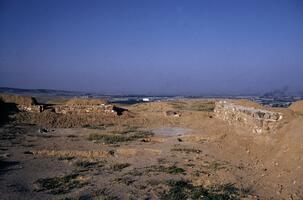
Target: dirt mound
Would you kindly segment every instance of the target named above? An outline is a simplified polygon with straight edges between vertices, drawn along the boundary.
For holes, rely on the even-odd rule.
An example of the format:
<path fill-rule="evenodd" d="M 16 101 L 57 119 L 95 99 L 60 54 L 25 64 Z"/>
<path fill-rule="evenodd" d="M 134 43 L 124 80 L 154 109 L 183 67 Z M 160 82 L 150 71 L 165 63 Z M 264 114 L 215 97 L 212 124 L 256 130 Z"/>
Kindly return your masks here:
<path fill-rule="evenodd" d="M 66 102 L 66 105 L 78 105 L 85 106 L 94 105 L 98 105 L 107 104 L 107 101 L 103 99 L 84 99 L 78 98 L 74 98 L 69 100 Z"/>
<path fill-rule="evenodd" d="M 235 100 L 232 100 L 232 102 L 238 105 L 239 105 L 247 107 L 251 107 L 257 109 L 265 109 L 263 105 L 262 107 L 262 105 L 252 101 L 245 99 L 239 99 Z"/>
<path fill-rule="evenodd" d="M 300 101 L 297 101 L 291 104 L 289 108 L 291 110 L 297 113 L 302 114 L 303 114 L 303 100 L 298 100 Z"/>
<path fill-rule="evenodd" d="M 20 105 L 28 106 L 37 105 L 37 102 L 35 98 L 27 96 L 21 96 L 6 94 L 0 94 L 0 98 L 3 102 L 8 103 L 12 103 Z"/>
<path fill-rule="evenodd" d="M 220 101 L 216 103 L 215 112 L 215 116 L 218 118 L 228 122 L 229 124 L 233 124 L 248 127 L 246 128 L 252 129 L 253 133 L 274 132 L 278 128 L 279 124 L 278 122 L 284 117 L 281 113 L 268 111 L 263 109 L 257 109 L 250 107 L 239 105 L 234 104 L 226 101 Z"/>
<path fill-rule="evenodd" d="M 59 128 L 78 128 L 82 127 L 98 125 L 103 124 L 111 124 L 117 121 L 118 117 L 115 115 L 110 115 L 102 113 L 88 113 L 84 115 L 80 114 L 70 114 L 72 113 L 63 114 L 47 111 L 40 113 L 33 113 L 25 112 L 19 113 L 14 116 L 14 120 L 18 123 L 35 124 L 46 127 Z M 119 120 L 122 117 L 122 119 L 127 118 L 127 116 L 123 116 L 119 116 Z"/>

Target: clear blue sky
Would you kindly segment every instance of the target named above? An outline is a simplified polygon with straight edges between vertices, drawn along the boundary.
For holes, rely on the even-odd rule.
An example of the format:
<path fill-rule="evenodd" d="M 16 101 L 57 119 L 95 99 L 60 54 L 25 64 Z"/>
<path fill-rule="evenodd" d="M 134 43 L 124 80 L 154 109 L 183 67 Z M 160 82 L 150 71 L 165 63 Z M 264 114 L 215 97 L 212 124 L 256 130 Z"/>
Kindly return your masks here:
<path fill-rule="evenodd" d="M 92 91 L 113 93 L 176 94 L 235 93 L 262 92 L 287 86 L 294 91 L 303 91 L 303 0 L 221 0 L 186 0 L 182 1 L 148 0 L 97 0 L 48 0 L 0 0 L 0 86 L 27 88 L 39 88 Z"/>

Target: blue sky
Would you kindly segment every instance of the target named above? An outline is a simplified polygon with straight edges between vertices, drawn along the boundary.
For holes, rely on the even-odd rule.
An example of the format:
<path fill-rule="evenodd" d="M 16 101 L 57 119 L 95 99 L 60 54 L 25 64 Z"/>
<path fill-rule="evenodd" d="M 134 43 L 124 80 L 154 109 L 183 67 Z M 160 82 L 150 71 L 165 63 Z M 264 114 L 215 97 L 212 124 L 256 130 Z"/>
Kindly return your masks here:
<path fill-rule="evenodd" d="M 27 88 L 40 88 L 90 91 L 125 94 L 131 93 L 142 94 L 176 94 L 197 95 L 211 93 L 240 93 L 263 92 L 288 86 L 293 91 L 303 91 L 303 0 L 240 0 L 236 1 L 202 0 L 175 1 L 139 0 L 78 1 L 74 0 L 19 0 L 0 0 L 0 86 Z"/>

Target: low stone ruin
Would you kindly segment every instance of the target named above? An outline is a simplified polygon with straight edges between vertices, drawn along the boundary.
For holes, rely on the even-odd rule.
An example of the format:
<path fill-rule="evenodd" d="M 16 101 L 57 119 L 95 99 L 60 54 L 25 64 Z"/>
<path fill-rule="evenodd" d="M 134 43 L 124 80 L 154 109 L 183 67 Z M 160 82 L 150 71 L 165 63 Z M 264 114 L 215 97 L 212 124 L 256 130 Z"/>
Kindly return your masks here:
<path fill-rule="evenodd" d="M 215 109 L 214 108 L 215 116 L 218 118 L 228 122 L 229 124 L 238 125 L 246 127 L 250 129 L 255 133 L 272 133 L 276 131 L 279 125 L 279 122 L 283 117 L 281 113 L 275 112 L 243 106 L 234 104 L 228 101 L 220 101 L 216 102 Z"/>
<path fill-rule="evenodd" d="M 42 112 L 45 110 L 49 110 L 56 113 L 61 114 L 76 114 L 95 113 L 99 114 L 100 113 L 106 113 L 104 114 L 112 113 L 117 114 L 119 110 L 112 105 L 108 104 L 106 100 L 100 99 L 86 99 L 76 98 L 68 100 L 66 104 L 60 105 L 44 105 L 38 104 L 35 98 L 26 96 L 21 96 L 6 94 L 0 94 L 0 100 L 7 104 L 11 104 L 20 111 L 38 113 Z"/>
<path fill-rule="evenodd" d="M 111 113 L 115 112 L 114 110 L 114 106 L 112 105 L 107 105 L 101 104 L 103 105 L 58 105 L 54 106 L 54 109 L 56 113 L 66 114 L 69 113 L 83 114 L 88 113 Z"/>
<path fill-rule="evenodd" d="M 53 106 L 55 113 L 65 114 L 70 113 L 77 114 L 96 113 L 115 113 L 115 110 L 113 105 L 108 104 L 108 102 L 102 99 L 87 99 L 75 98 L 67 101 L 66 104 L 62 105 L 55 105 Z"/>

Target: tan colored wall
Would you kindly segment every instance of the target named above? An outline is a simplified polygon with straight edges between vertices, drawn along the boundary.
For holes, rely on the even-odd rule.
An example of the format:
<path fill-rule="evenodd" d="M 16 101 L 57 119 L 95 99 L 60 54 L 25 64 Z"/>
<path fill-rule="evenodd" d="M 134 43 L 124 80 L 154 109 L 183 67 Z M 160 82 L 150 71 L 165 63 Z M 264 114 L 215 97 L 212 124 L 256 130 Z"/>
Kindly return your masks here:
<path fill-rule="evenodd" d="M 96 106 L 92 105 L 83 106 L 79 105 L 58 105 L 54 107 L 56 113 L 60 113 L 64 114 L 71 113 L 83 114 L 88 113 L 109 113 L 113 112 L 113 106 L 111 105 L 100 105 Z"/>
<path fill-rule="evenodd" d="M 277 129 L 280 121 L 283 117 L 281 113 L 268 111 L 267 110 L 257 109 L 245 106 L 237 105 L 228 101 L 220 101 L 216 103 L 214 112 L 216 117 L 223 120 L 228 122 L 229 124 L 238 125 L 249 128 L 252 132 L 257 133 L 274 133 Z"/>

